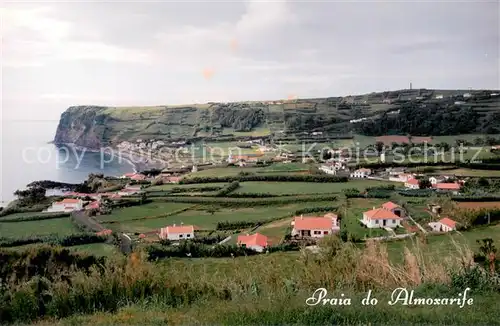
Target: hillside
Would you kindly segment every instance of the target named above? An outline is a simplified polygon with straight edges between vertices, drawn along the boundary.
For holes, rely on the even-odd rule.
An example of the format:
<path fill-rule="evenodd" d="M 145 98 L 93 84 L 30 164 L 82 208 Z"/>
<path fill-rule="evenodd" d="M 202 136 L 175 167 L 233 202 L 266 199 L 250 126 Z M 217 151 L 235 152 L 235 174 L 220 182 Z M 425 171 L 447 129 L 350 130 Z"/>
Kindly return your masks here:
<path fill-rule="evenodd" d="M 286 101 L 214 103 L 172 106 L 132 107 L 75 106 L 69 108 L 62 114 L 54 141 L 56 144 L 73 143 L 79 146 L 94 148 L 109 145 L 115 145 L 120 142 L 141 139 L 172 140 L 188 140 L 196 138 L 225 138 L 251 136 L 267 136 L 272 135 L 276 138 L 298 135 L 316 130 L 331 135 L 345 135 L 352 132 L 373 136 L 386 134 L 441 135 L 449 135 L 465 133 L 500 133 L 500 91 L 431 90 L 423 89 L 364 94 L 355 96 L 302 99 Z"/>

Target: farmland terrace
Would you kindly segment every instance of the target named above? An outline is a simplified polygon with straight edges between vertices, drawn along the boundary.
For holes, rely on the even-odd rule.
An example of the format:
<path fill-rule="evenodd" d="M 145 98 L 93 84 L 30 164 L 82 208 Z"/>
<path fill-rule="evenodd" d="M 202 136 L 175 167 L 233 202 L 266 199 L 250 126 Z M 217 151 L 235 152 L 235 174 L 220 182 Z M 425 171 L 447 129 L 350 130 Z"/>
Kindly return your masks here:
<path fill-rule="evenodd" d="M 300 137 L 307 133 L 317 131 L 326 136 L 337 138 L 348 137 L 352 132 L 364 135 L 377 136 L 388 134 L 437 135 L 454 135 L 462 133 L 500 133 L 500 98 L 497 91 L 434 90 L 417 89 L 382 92 L 353 96 L 288 100 L 224 103 L 192 104 L 174 106 L 130 107 L 73 106 L 69 108 L 62 114 L 55 138 L 55 143 L 72 143 L 82 147 L 97 148 L 107 145 L 115 145 L 123 141 L 142 139 L 152 139 L 169 141 L 180 140 L 186 141 L 203 139 L 212 140 L 230 140 L 243 138 L 272 136 L 275 140 Z"/>

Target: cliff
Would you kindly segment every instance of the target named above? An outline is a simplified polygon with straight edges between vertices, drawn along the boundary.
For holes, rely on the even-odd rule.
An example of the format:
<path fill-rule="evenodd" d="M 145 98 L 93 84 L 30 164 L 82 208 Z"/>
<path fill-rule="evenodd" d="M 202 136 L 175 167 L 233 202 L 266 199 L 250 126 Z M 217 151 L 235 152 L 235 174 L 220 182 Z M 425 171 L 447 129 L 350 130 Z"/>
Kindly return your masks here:
<path fill-rule="evenodd" d="M 434 131 L 433 135 L 460 134 L 465 128 L 470 133 L 500 133 L 500 98 L 497 91 L 482 91 L 438 90 L 416 89 L 367 94 L 354 96 L 256 102 L 214 103 L 172 106 L 140 107 L 122 107 L 76 106 L 68 108 L 61 116 L 54 141 L 57 144 L 69 143 L 88 148 L 97 148 L 115 145 L 123 141 L 133 141 L 139 139 L 151 139 L 173 141 L 190 139 L 274 135 L 276 140 L 280 137 L 294 137 L 305 132 L 320 131 L 330 134 L 343 135 L 352 132 L 370 135 L 393 133 L 424 135 Z M 444 121 L 447 123 L 432 124 L 428 123 L 432 121 Z"/>

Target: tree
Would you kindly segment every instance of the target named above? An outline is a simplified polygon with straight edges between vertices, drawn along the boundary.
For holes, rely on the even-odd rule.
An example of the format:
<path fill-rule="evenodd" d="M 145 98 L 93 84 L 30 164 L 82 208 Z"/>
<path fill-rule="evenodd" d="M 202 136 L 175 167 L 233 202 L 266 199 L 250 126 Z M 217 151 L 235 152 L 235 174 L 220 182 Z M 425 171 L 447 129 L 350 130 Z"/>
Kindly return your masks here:
<path fill-rule="evenodd" d="M 474 139 L 474 145 L 479 146 L 484 144 L 484 142 L 483 138 L 479 137 L 478 137 Z"/>
<path fill-rule="evenodd" d="M 430 182 L 428 178 L 423 178 L 419 180 L 419 187 L 420 189 L 424 189 L 431 188 L 432 187 L 432 183 Z"/>
<path fill-rule="evenodd" d="M 378 153 L 381 153 L 383 150 L 385 146 L 383 142 L 378 141 L 377 143 L 376 141 L 375 147 Z"/>
<path fill-rule="evenodd" d="M 45 188 L 39 187 L 32 187 L 25 190 L 18 190 L 14 192 L 14 195 L 17 196 L 22 205 L 28 205 L 37 204 L 42 202 L 46 199 L 46 195 L 45 197 L 46 192 Z"/>
<path fill-rule="evenodd" d="M 476 255 L 475 260 L 477 262 L 483 262 L 485 266 L 489 268 L 491 274 L 494 275 L 496 271 L 496 267 L 497 263 L 496 256 L 497 250 L 494 244 L 494 240 L 490 238 L 486 238 L 481 240 L 477 240 L 478 245 L 480 243 L 479 254 Z"/>
<path fill-rule="evenodd" d="M 477 182 L 478 187 L 484 188 L 488 188 L 490 185 L 489 181 L 486 178 L 482 177 L 478 179 Z"/>

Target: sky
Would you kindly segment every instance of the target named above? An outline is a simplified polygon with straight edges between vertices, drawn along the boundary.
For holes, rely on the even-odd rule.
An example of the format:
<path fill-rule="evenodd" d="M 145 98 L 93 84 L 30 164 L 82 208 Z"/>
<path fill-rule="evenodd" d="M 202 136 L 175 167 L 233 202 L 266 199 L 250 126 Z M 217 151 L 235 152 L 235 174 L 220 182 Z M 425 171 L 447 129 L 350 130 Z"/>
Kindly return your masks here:
<path fill-rule="evenodd" d="M 134 106 L 198 103 L 213 101 L 274 100 L 292 97 L 302 98 L 347 95 L 408 88 L 411 81 L 414 88 L 461 89 L 475 88 L 500 89 L 499 1 L 348 1 L 248 1 L 184 1 L 175 2 L 84 1 L 5 3 L 1 6 L 2 61 L 2 119 L 57 120 L 62 112 L 72 105 Z"/>

